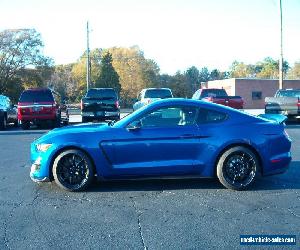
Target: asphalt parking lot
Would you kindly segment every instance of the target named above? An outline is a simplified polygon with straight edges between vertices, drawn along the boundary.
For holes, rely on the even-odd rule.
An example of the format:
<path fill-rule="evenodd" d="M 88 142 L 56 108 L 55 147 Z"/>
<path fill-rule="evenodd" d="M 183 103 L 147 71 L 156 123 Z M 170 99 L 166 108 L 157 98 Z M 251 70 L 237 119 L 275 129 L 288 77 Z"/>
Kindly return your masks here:
<path fill-rule="evenodd" d="M 300 244 L 300 124 L 289 124 L 286 129 L 293 141 L 292 148 L 293 160 L 287 173 L 280 175 L 263 178 L 257 181 L 251 190 L 238 192 L 225 189 L 216 179 L 120 181 L 102 183 L 96 182 L 89 191 L 78 193 L 72 193 L 61 190 L 53 183 L 35 184 L 29 179 L 29 145 L 36 138 L 48 131 L 33 129 L 26 131 L 12 127 L 0 132 L 0 224 L 0 249 L 241 249 L 238 238 L 242 234 L 288 234 L 297 236 L 297 246 L 286 247 L 286 249 L 299 249 Z M 280 246 L 266 249 L 285 249 Z"/>

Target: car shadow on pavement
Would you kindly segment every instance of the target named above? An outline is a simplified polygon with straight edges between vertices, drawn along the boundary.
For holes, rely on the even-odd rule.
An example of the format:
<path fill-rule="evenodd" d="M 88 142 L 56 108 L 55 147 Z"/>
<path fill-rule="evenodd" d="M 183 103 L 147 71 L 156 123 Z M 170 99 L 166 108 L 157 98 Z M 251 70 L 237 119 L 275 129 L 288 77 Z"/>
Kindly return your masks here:
<path fill-rule="evenodd" d="M 292 161 L 289 168 L 285 173 L 276 175 L 268 176 L 263 177 L 258 179 L 251 188 L 251 190 L 257 190 L 255 191 L 264 190 L 279 190 L 296 189 L 300 189 L 300 161 Z"/>
<path fill-rule="evenodd" d="M 128 180 L 108 181 L 104 182 L 98 181 L 93 183 L 93 185 L 86 192 L 116 192 L 139 191 L 156 191 L 169 190 L 202 189 L 223 189 L 224 187 L 220 184 L 216 178 L 195 178 L 191 179 L 158 179 L 136 180 Z"/>
<path fill-rule="evenodd" d="M 143 191 L 160 191 L 164 190 L 197 189 L 202 190 L 209 189 L 211 190 L 226 189 L 218 180 L 217 178 L 194 178 L 190 179 L 157 179 L 135 180 L 115 180 L 102 182 L 97 180 L 86 192 L 108 192 Z M 300 161 L 293 161 L 290 166 L 286 173 L 277 175 L 269 176 L 265 176 L 257 179 L 254 184 L 246 190 L 253 191 L 282 190 L 300 189 Z"/>

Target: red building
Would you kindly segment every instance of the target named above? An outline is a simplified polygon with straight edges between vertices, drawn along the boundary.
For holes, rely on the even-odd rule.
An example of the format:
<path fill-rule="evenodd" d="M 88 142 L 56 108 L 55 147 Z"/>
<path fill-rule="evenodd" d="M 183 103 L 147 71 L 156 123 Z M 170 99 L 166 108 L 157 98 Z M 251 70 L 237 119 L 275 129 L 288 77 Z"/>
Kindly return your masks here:
<path fill-rule="evenodd" d="M 274 95 L 278 89 L 279 85 L 279 81 L 274 79 L 257 79 L 235 78 L 219 80 L 209 81 L 203 85 L 204 87 L 211 88 L 224 88 L 229 95 L 236 95 L 241 96 L 244 100 L 244 108 L 249 109 L 264 109 L 264 103 L 265 97 L 270 97 Z M 283 84 L 283 88 L 300 89 L 300 79 L 298 80 L 284 80 Z"/>

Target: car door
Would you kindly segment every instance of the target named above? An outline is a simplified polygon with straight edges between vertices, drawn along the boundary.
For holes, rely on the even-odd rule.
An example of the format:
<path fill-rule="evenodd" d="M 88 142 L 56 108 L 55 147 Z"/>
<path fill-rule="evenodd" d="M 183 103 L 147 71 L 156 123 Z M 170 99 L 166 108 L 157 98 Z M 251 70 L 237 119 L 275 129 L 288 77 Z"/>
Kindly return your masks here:
<path fill-rule="evenodd" d="M 197 114 L 198 110 L 196 106 L 182 107 L 177 107 L 169 106 L 162 108 L 153 110 L 132 122 L 118 132 L 115 138 L 121 138 L 108 141 L 102 141 L 101 146 L 111 165 L 113 174 L 116 175 L 144 176 L 149 175 L 170 175 L 191 174 L 196 173 L 199 165 L 197 161 L 199 153 L 202 150 L 199 141 L 201 137 L 198 127 L 195 122 L 195 118 Z"/>

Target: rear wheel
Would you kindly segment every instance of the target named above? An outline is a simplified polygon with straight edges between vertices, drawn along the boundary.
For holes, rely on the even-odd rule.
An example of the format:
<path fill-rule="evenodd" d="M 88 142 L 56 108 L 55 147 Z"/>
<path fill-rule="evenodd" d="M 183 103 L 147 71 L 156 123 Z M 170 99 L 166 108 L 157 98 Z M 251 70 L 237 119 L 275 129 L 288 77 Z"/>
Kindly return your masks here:
<path fill-rule="evenodd" d="M 217 165 L 217 175 L 221 183 L 227 188 L 235 190 L 241 190 L 245 189 L 253 183 L 257 175 L 259 167 L 259 163 L 257 158 L 255 154 L 249 149 L 245 147 L 241 146 L 237 146 L 229 149 L 222 154 Z"/>
<path fill-rule="evenodd" d="M 87 117 L 82 117 L 82 123 L 86 123 L 90 121 L 89 120 Z"/>
<path fill-rule="evenodd" d="M 68 191 L 80 191 L 85 189 L 89 186 L 93 179 L 94 173 L 93 167 L 92 163 L 89 158 L 86 154 L 79 150 L 66 150 L 59 154 L 55 159 L 53 165 L 53 173 L 54 179 L 57 185 L 64 189 Z"/>
<path fill-rule="evenodd" d="M 0 130 L 5 130 L 7 126 L 7 120 L 5 115 L 4 115 L 0 117 Z"/>
<path fill-rule="evenodd" d="M 30 122 L 22 122 L 21 124 L 21 128 L 24 130 L 28 130 L 30 127 Z"/>

